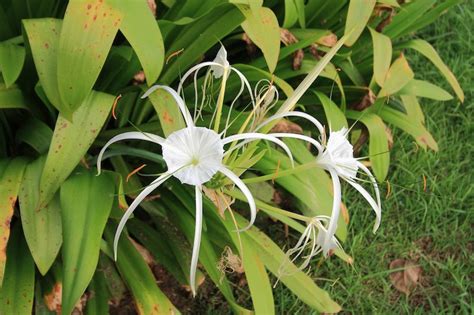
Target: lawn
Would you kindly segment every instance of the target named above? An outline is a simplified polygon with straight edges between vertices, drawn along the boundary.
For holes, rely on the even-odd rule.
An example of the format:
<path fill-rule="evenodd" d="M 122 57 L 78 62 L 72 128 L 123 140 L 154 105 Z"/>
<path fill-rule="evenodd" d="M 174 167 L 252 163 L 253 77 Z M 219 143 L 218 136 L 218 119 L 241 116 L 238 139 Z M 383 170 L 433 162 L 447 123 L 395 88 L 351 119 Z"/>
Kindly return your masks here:
<path fill-rule="evenodd" d="M 411 137 L 393 129 L 394 145 L 392 151 L 392 162 L 388 180 L 392 190 L 387 197 L 387 185 L 382 185 L 384 193 L 382 226 L 375 236 L 371 232 L 374 218 L 366 202 L 349 188 L 344 193 L 346 200 L 352 200 L 350 208 L 351 219 L 349 240 L 342 246 L 356 259 L 351 267 L 337 259 L 330 259 L 317 268 L 319 261 L 314 261 L 312 272 L 318 284 L 328 290 L 333 298 L 340 303 L 346 313 L 362 314 L 375 313 L 382 314 L 419 313 L 472 313 L 474 302 L 473 297 L 474 269 L 473 256 L 474 238 L 472 232 L 474 212 L 473 181 L 471 161 L 474 154 L 473 130 L 474 106 L 472 99 L 474 89 L 473 74 L 474 61 L 472 28 L 474 8 L 472 4 L 458 5 L 419 35 L 431 42 L 458 78 L 467 96 L 463 105 L 459 101 L 439 102 L 423 99 L 422 105 L 426 115 L 426 125 L 439 144 L 439 152 L 424 151 L 418 148 Z M 416 288 L 409 295 L 396 291 L 390 280 L 390 262 L 396 259 L 411 260 L 422 269 L 421 278 Z M 310 312 L 304 304 L 295 299 L 287 289 L 280 285 L 274 290 L 278 313 L 297 314 L 306 314 Z M 410 54 L 416 72 L 421 77 L 437 84 L 444 81 L 433 66 L 421 56 Z M 291 235 L 295 240 L 299 235 Z M 426 180 L 425 188 L 423 176 Z"/>

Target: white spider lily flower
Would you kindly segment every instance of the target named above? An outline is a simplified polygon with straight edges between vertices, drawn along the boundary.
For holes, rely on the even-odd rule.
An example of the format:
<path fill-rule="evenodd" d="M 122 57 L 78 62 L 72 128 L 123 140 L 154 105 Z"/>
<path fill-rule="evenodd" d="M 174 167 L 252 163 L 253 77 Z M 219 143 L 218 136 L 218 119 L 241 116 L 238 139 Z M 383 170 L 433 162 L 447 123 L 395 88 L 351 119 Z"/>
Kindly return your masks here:
<path fill-rule="evenodd" d="M 334 196 L 332 213 L 328 228 L 328 233 L 323 247 L 323 251 L 325 255 L 334 248 L 330 238 L 335 235 L 340 210 L 341 196 L 341 191 L 339 177 L 343 179 L 357 190 L 368 202 L 376 214 L 376 221 L 373 230 L 374 234 L 380 226 L 381 216 L 381 203 L 380 192 L 376 181 L 374 177 L 367 167 L 360 162 L 353 155 L 353 147 L 347 139 L 348 133 L 347 127 L 340 130 L 330 132 L 328 142 L 323 153 L 319 155 L 316 160 L 318 164 L 327 170 L 330 174 L 333 182 Z M 369 178 L 375 191 L 376 201 L 361 185 L 356 182 L 359 169 L 361 169 Z"/>
<path fill-rule="evenodd" d="M 225 137 L 208 128 L 195 126 L 194 122 L 183 100 L 178 93 L 169 87 L 158 85 L 151 88 L 143 97 L 149 95 L 151 90 L 164 89 L 172 95 L 178 105 L 186 123 L 186 127 L 169 135 L 166 139 L 149 133 L 135 132 L 129 132 L 118 135 L 109 140 L 99 153 L 97 166 L 100 174 L 102 157 L 107 147 L 118 141 L 131 139 L 151 141 L 163 147 L 163 158 L 167 166 L 167 171 L 152 182 L 137 196 L 123 216 L 116 231 L 114 241 L 114 256 L 117 260 L 117 251 L 118 241 L 125 224 L 133 212 L 144 198 L 168 179 L 174 175 L 181 183 L 195 186 L 196 196 L 196 215 L 194 240 L 190 274 L 190 283 L 193 294 L 196 293 L 195 278 L 199 253 L 202 225 L 202 185 L 206 184 L 213 176 L 219 172 L 223 174 L 240 189 L 245 196 L 249 204 L 251 216 L 249 225 L 242 230 L 248 229 L 254 223 L 257 211 L 255 201 L 250 191 L 240 178 L 223 164 L 223 158 L 226 153 L 224 147 L 228 144 L 241 141 L 246 143 L 256 140 L 266 140 L 275 143 L 285 151 L 293 163 L 293 157 L 287 145 L 276 137 L 271 135 L 254 132 L 238 134 Z"/>
<path fill-rule="evenodd" d="M 303 270 L 308 266 L 312 257 L 322 252 L 325 257 L 330 253 L 330 251 L 342 247 L 335 236 L 340 211 L 342 195 L 339 177 L 343 179 L 360 192 L 370 205 L 376 214 L 376 222 L 373 230 L 374 234 L 380 226 L 381 216 L 381 205 L 379 188 L 375 179 L 367 167 L 360 162 L 353 155 L 353 147 L 347 139 L 348 130 L 344 128 L 340 130 L 331 132 L 327 144 L 322 145 L 313 138 L 303 135 L 287 133 L 270 133 L 269 135 L 281 138 L 285 137 L 299 139 L 307 142 L 315 146 L 318 150 L 318 155 L 315 162 L 330 173 L 331 178 L 333 185 L 333 204 L 331 216 L 315 216 L 308 225 L 295 246 L 286 252 L 292 263 L 297 259 L 302 257 L 304 260 L 297 270 Z M 272 120 L 290 116 L 302 117 L 312 121 L 324 138 L 324 130 L 321 124 L 311 116 L 307 117 L 305 113 L 297 112 L 287 112 L 289 113 L 278 114 L 269 118 L 256 129 L 262 128 Z M 359 169 L 361 169 L 369 178 L 374 188 L 377 202 L 360 184 L 356 182 Z M 284 275 L 285 263 L 280 268 L 280 275 Z M 309 251 L 305 256 L 301 256 L 309 249 Z"/>

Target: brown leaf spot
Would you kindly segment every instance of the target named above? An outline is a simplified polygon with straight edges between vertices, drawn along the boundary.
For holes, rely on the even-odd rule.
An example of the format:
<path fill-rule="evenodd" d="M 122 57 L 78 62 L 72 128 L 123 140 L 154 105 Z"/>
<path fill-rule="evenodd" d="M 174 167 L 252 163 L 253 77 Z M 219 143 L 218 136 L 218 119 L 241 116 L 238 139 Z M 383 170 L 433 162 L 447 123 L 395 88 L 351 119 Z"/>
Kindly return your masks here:
<path fill-rule="evenodd" d="M 396 259 L 390 263 L 390 270 L 403 268 L 403 270 L 395 271 L 390 274 L 390 280 L 393 285 L 397 290 L 406 294 L 406 295 L 410 294 L 416 286 L 421 278 L 422 271 L 421 267 L 416 265 L 413 261 L 409 260 L 400 259 Z"/>
<path fill-rule="evenodd" d="M 163 114 L 163 121 L 168 124 L 173 124 L 174 120 L 170 114 L 167 112 L 169 111 L 165 111 Z"/>
<path fill-rule="evenodd" d="M 44 45 L 44 46 L 47 50 L 49 48 L 49 44 L 45 42 Z"/>
<path fill-rule="evenodd" d="M 44 301 L 46 305 L 46 306 L 50 311 L 54 311 L 58 314 L 62 313 L 61 312 L 62 298 L 62 285 L 60 282 L 56 282 L 53 287 L 51 292 L 45 295 L 44 297 Z"/>

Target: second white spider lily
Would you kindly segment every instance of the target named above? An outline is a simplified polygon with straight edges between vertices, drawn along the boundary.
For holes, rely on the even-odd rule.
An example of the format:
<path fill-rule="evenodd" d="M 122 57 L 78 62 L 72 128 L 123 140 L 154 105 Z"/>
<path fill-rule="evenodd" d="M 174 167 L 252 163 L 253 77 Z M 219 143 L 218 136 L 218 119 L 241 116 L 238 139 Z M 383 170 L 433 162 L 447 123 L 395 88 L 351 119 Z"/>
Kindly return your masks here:
<path fill-rule="evenodd" d="M 333 202 L 333 207 L 330 221 L 327 230 L 327 235 L 323 245 L 323 252 L 326 256 L 330 250 L 336 247 L 332 239 L 335 234 L 341 206 L 341 188 L 339 178 L 343 179 L 358 191 L 365 198 L 376 214 L 376 221 L 373 230 L 374 234 L 380 226 L 381 216 L 381 203 L 380 192 L 375 178 L 366 166 L 353 156 L 353 147 L 347 138 L 349 129 L 343 128 L 341 130 L 330 132 L 328 141 L 323 152 L 317 156 L 316 160 L 318 164 L 330 173 L 333 184 L 334 197 Z M 357 181 L 357 175 L 360 168 L 369 178 L 375 191 L 376 201 Z"/>
<path fill-rule="evenodd" d="M 366 166 L 353 156 L 353 147 L 347 139 L 348 134 L 348 130 L 344 128 L 338 131 L 332 131 L 326 144 L 324 140 L 325 136 L 323 126 L 314 118 L 304 113 L 296 112 L 289 112 L 270 117 L 265 123 L 275 119 L 294 116 L 311 120 L 320 132 L 323 144 L 310 137 L 303 135 L 279 133 L 271 133 L 270 135 L 281 138 L 286 137 L 299 139 L 307 142 L 313 145 L 317 148 L 318 152 L 316 159 L 316 164 L 330 173 L 333 186 L 333 202 L 331 216 L 316 216 L 311 220 L 295 246 L 287 251 L 287 255 L 291 262 L 295 262 L 298 258 L 303 260 L 298 269 L 299 270 L 305 269 L 309 265 L 311 258 L 322 252 L 326 257 L 330 251 L 341 247 L 339 242 L 335 236 L 339 217 L 342 197 L 341 186 L 339 178 L 343 179 L 357 190 L 368 202 L 376 214 L 376 221 L 373 231 L 376 232 L 380 225 L 381 217 L 381 204 L 379 188 L 374 177 Z M 369 178 L 375 191 L 376 201 L 357 181 L 357 175 L 360 168 Z M 285 269 L 286 263 L 283 263 L 279 271 L 280 275 L 285 275 Z"/>

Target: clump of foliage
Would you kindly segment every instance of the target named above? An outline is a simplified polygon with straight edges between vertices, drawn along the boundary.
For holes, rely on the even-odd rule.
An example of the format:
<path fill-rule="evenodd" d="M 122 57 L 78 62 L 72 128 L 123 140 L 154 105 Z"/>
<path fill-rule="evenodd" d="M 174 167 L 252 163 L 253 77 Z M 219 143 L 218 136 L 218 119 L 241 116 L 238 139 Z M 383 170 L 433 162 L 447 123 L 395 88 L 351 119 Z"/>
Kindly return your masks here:
<path fill-rule="evenodd" d="M 212 60 L 222 44 L 228 49 L 228 59 L 254 86 L 266 79 L 286 101 L 276 103 L 261 119 L 295 100 L 293 106 L 323 121 L 332 131 L 351 126 L 350 138 L 357 154 L 368 155 L 373 174 L 382 183 L 390 167 L 391 126 L 410 134 L 421 148 L 437 150 L 436 142 L 424 126 L 424 117 L 418 99 L 451 100 L 451 93 L 416 77 L 402 51 L 414 49 L 439 69 L 461 101 L 465 98 L 458 82 L 428 42 L 407 36 L 432 22 L 458 1 L 417 0 L 401 4 L 395 1 L 296 1 L 163 1 L 154 6 L 154 2 L 124 0 L 10 1 L 0 3 L 0 312 L 5 314 L 58 312 L 71 313 L 75 307 L 91 314 L 105 314 L 131 296 L 138 313 L 177 313 L 175 294 L 155 280 L 156 268 L 178 288 L 189 287 L 195 214 L 193 189 L 171 179 L 140 204 L 140 209 L 126 225 L 127 235 L 118 242 L 118 261 L 113 261 L 114 229 L 132 200 L 149 181 L 147 177 L 127 176 L 146 160 L 146 174 L 162 173 L 165 166 L 161 151 L 148 144 L 114 144 L 107 152 L 102 176 L 96 176 L 97 154 L 109 139 L 124 132 L 137 131 L 166 136 L 183 127 L 183 120 L 173 99 L 161 89 L 153 92 L 147 100 L 140 97 L 154 83 L 177 86 L 181 75 L 199 61 Z M 277 275 L 287 256 L 258 226 L 238 234 L 235 227 L 248 225 L 241 191 L 223 180 L 209 184 L 203 202 L 204 219 L 197 279 L 198 286 L 210 278 L 235 312 L 274 313 L 272 288 L 267 271 Z M 333 200 L 330 177 L 320 168 L 309 168 L 302 172 L 294 171 L 315 159 L 311 150 L 297 140 L 287 140 L 297 166 L 293 169 L 289 158 L 278 149 L 263 143 L 251 147 L 233 161 L 234 172 L 243 174 L 256 200 L 260 219 L 268 217 L 302 233 L 306 227 L 298 220 L 331 214 Z M 224 115 L 232 113 L 230 130 L 235 133 L 250 115 L 248 94 L 233 102 L 241 87 L 238 80 L 211 79 L 204 73 L 182 83 L 188 105 L 196 102 L 195 85 L 206 100 L 200 112 L 201 122 L 209 124 L 218 103 Z M 305 273 L 290 263 L 291 273 L 278 279 L 300 299 L 319 312 L 337 312 L 341 307 Z M 312 125 L 293 118 L 294 123 L 285 120 L 274 128 L 311 135 Z M 253 305 L 243 305 L 232 284 L 239 279 L 250 293 Z M 336 234 L 343 245 L 347 232 L 348 212 L 343 210 Z M 339 249 L 334 254 L 348 263 L 353 259 Z M 218 102 L 220 87 L 225 86 L 225 96 Z M 290 202 L 280 202 L 273 196 L 282 196 Z"/>

